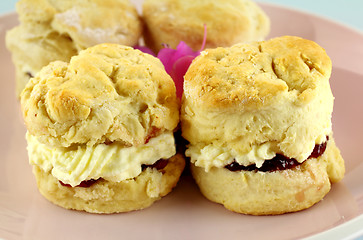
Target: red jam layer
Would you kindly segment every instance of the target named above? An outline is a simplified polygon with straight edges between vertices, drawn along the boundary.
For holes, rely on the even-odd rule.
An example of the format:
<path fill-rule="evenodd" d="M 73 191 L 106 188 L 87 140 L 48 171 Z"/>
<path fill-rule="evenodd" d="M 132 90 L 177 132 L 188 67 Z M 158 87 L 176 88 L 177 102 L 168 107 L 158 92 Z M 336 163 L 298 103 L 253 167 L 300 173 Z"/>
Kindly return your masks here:
<path fill-rule="evenodd" d="M 142 166 L 142 170 L 143 170 L 149 167 L 152 168 L 157 168 L 155 169 L 160 170 L 164 168 L 165 168 L 168 163 L 168 160 L 162 159 L 159 160 L 153 164 L 152 165 L 148 165 L 144 164 Z"/>
<path fill-rule="evenodd" d="M 268 172 L 279 171 L 293 168 L 302 164 L 297 161 L 297 160 L 293 158 L 289 158 L 281 154 L 275 154 L 277 155 L 273 158 L 269 160 L 265 160 L 263 164 L 260 168 L 257 168 L 255 164 L 250 165 L 246 166 L 241 165 L 235 161 L 230 164 L 225 166 L 228 170 L 233 171 L 257 171 Z M 315 146 L 312 152 L 308 158 L 308 159 L 313 158 L 317 158 L 321 156 L 325 151 L 326 150 L 327 142 L 329 139 L 328 135 L 327 137 L 327 141 L 321 144 Z"/>
<path fill-rule="evenodd" d="M 96 179 L 92 179 L 84 181 L 83 181 L 78 185 L 74 187 L 85 187 L 83 188 L 89 187 L 96 183 L 99 179 L 95 180 Z M 61 181 L 59 181 L 62 186 L 71 187 L 73 187 L 69 184 L 66 184 Z"/>
<path fill-rule="evenodd" d="M 159 135 L 161 131 L 161 129 L 154 127 L 152 127 L 145 139 L 145 144 L 147 144 L 150 140 L 151 139 Z"/>

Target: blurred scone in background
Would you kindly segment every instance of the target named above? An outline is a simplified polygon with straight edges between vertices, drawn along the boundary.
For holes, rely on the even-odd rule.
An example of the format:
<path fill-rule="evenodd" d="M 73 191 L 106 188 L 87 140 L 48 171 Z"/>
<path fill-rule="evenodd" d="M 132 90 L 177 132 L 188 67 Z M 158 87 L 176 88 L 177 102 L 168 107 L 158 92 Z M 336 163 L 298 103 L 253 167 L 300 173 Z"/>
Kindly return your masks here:
<path fill-rule="evenodd" d="M 199 50 L 203 41 L 204 31 L 204 24 L 207 28 L 207 35 L 206 48 L 223 47 L 229 46 L 241 42 L 246 42 L 258 40 L 263 40 L 268 34 L 270 30 L 270 22 L 268 17 L 259 6 L 250 0 L 145 0 L 143 4 L 142 18 L 145 24 L 145 31 L 144 38 L 146 45 L 156 53 L 166 44 L 172 48 L 176 48 L 180 41 L 185 41 L 193 50 Z"/>
<path fill-rule="evenodd" d="M 142 25 L 137 12 L 135 8 L 129 0 L 95 0 L 91 1 L 79 0 L 64 0 L 60 1 L 52 0 L 20 0 L 16 6 L 17 12 L 19 15 L 20 25 L 9 31 L 6 36 L 6 42 L 7 48 L 12 52 L 12 58 L 16 68 L 16 94 L 18 97 L 30 78 L 35 76 L 40 69 L 49 63 L 56 60 L 69 61 L 70 57 L 77 54 L 81 50 L 97 44 L 106 42 L 111 43 L 117 43 L 132 46 L 137 44 L 142 32 Z"/>

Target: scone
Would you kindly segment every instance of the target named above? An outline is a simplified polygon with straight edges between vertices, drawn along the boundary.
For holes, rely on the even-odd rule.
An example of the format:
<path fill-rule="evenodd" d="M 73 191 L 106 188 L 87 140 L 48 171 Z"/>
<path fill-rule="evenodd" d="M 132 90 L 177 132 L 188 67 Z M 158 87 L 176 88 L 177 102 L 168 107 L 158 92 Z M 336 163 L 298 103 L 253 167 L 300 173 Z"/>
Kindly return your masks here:
<path fill-rule="evenodd" d="M 191 65 L 185 76 L 181 118 L 183 135 L 190 143 L 185 153 L 191 160 L 192 173 L 202 193 L 210 200 L 222 204 L 230 210 L 241 213 L 257 215 L 279 214 L 297 211 L 307 208 L 321 200 L 330 190 L 331 184 L 342 179 L 345 171 L 344 162 L 333 139 L 331 117 L 333 109 L 333 97 L 329 83 L 332 66 L 331 61 L 324 50 L 317 43 L 297 37 L 285 36 L 266 41 L 247 44 L 239 44 L 229 48 L 218 48 L 204 51 Z"/>
<path fill-rule="evenodd" d="M 81 50 L 94 45 L 107 42 L 123 44 L 124 45 L 135 45 L 138 41 L 142 31 L 142 25 L 136 10 L 129 0 L 96 0 L 92 1 L 78 0 L 64 0 L 60 1 L 44 0 L 20 0 L 16 6 L 19 15 L 20 25 L 9 31 L 6 36 L 6 42 L 7 48 L 12 52 L 12 58 L 16 68 L 16 95 L 18 96 L 23 89 L 30 78 L 34 76 L 43 67 L 56 60 L 69 61 L 71 56 L 75 55 Z"/>
<path fill-rule="evenodd" d="M 143 4 L 143 12 L 142 17 L 145 24 L 145 28 L 144 39 L 146 44 L 157 53 L 161 48 L 164 43 L 175 49 L 179 42 L 183 41 L 196 51 L 200 49 L 203 41 L 204 29 L 204 23 L 207 28 L 207 37 L 206 48 L 223 47 L 227 47 L 240 42 L 263 40 L 269 32 L 270 28 L 270 23 L 268 17 L 259 6 L 250 0 L 150 0 L 146 0 Z"/>
<path fill-rule="evenodd" d="M 31 79 L 21 94 L 21 104 L 23 115 L 27 129 L 28 155 L 41 193 L 50 201 L 62 207 L 96 213 L 110 213 L 131 211 L 147 207 L 170 192 L 177 182 L 185 165 L 183 157 L 177 154 L 173 132 L 177 127 L 179 119 L 179 104 L 176 96 L 174 83 L 158 59 L 133 48 L 115 44 L 100 44 L 82 51 L 78 55 L 71 58 L 70 63 L 60 61 L 52 62 Z"/>

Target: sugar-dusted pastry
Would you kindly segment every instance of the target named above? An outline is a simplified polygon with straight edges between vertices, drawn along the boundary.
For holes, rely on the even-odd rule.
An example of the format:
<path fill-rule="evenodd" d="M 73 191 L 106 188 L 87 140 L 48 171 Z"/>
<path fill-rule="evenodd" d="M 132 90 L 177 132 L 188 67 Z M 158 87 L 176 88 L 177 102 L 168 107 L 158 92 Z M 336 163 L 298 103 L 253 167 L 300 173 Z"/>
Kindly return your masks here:
<path fill-rule="evenodd" d="M 268 17 L 259 6 L 250 0 L 150 0 L 146 0 L 143 4 L 143 19 L 145 23 L 145 32 L 144 37 L 146 44 L 156 52 L 162 48 L 162 44 L 168 44 L 171 48 L 175 48 L 182 40 L 195 50 L 200 49 L 203 41 L 204 29 L 204 23 L 207 27 L 207 37 L 206 48 L 212 48 L 221 46 L 226 47 L 240 42 L 262 40 L 266 37 L 270 29 L 270 23 Z"/>
<path fill-rule="evenodd" d="M 331 61 L 324 50 L 317 43 L 297 37 L 285 36 L 266 41 L 247 44 L 239 44 L 229 48 L 218 48 L 204 51 L 192 63 L 185 76 L 181 118 L 183 135 L 190 143 L 185 154 L 191 158 L 192 173 L 202 193 L 210 200 L 222 204 L 230 210 L 241 213 L 257 215 L 278 214 L 297 211 L 307 208 L 320 201 L 330 190 L 331 184 L 342 179 L 345 171 L 343 160 L 333 138 L 331 118 L 333 107 L 333 97 L 329 83 L 332 66 Z"/>
<path fill-rule="evenodd" d="M 109 213 L 122 212 L 145 208 L 170 192 L 177 183 L 185 164 L 184 159 L 176 151 L 173 133 L 179 122 L 179 110 L 173 81 L 165 71 L 163 66 L 157 58 L 125 46 L 114 44 L 100 44 L 82 51 L 78 55 L 71 58 L 70 63 L 56 61 L 43 68 L 36 76 L 29 81 L 21 95 L 21 106 L 26 126 L 28 130 L 27 135 L 29 161 L 32 166 L 40 192 L 50 201 L 62 207 L 96 213 Z"/>
<path fill-rule="evenodd" d="M 6 41 L 7 48 L 12 52 L 12 58 L 16 68 L 16 93 L 18 97 L 29 79 L 37 73 L 44 66 L 55 60 L 69 61 L 70 57 L 77 54 L 81 50 L 100 43 L 109 42 L 132 46 L 138 42 L 142 29 L 142 25 L 135 8 L 128 0 L 95 0 L 91 1 L 79 0 L 64 0 L 60 1 L 46 0 L 20 0 L 16 6 L 19 15 L 20 25 L 7 32 Z"/>

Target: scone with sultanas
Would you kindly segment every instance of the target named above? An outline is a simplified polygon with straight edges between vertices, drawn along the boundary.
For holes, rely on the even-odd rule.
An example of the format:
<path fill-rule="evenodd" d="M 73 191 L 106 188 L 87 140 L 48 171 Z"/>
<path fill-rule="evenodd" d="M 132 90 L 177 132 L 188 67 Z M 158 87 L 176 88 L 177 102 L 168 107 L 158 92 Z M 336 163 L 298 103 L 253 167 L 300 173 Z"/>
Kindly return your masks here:
<path fill-rule="evenodd" d="M 206 48 L 223 47 L 227 47 L 240 42 L 263 40 L 269 32 L 270 28 L 270 23 L 268 17 L 259 6 L 250 0 L 146 0 L 143 4 L 143 18 L 145 25 L 144 39 L 147 45 L 157 53 L 163 46 L 163 44 L 168 44 L 171 48 L 175 48 L 182 40 L 195 50 L 199 50 L 203 41 L 204 31 L 204 23 L 207 28 Z"/>
<path fill-rule="evenodd" d="M 16 8 L 19 15 L 20 24 L 8 32 L 6 36 L 6 42 L 7 48 L 12 52 L 12 58 L 16 68 L 16 93 L 18 97 L 29 79 L 44 67 L 54 60 L 69 61 L 72 55 L 76 55 L 79 51 L 100 43 L 115 43 L 132 46 L 137 43 L 142 31 L 142 25 L 136 10 L 129 0 L 95 0 L 91 1 L 79 0 L 64 0 L 60 1 L 48 0 L 22 0 L 17 3 Z"/>
<path fill-rule="evenodd" d="M 202 193 L 210 200 L 222 204 L 230 210 L 241 213 L 257 215 L 279 214 L 297 211 L 307 208 L 321 200 L 330 190 L 331 184 L 342 179 L 345 171 L 344 162 L 333 139 L 331 117 L 333 109 L 333 97 L 329 83 L 332 66 L 331 61 L 324 50 L 317 43 L 297 37 L 285 36 L 262 42 L 236 45 L 230 48 L 220 48 L 204 51 L 191 65 L 185 77 L 181 118 L 183 136 L 190 142 L 186 154 L 191 160 L 192 173 Z"/>
<path fill-rule="evenodd" d="M 71 58 L 70 63 L 56 61 L 43 68 L 26 86 L 21 95 L 21 105 L 24 119 L 28 130 L 27 135 L 29 161 L 32 166 L 40 192 L 51 202 L 68 209 L 82 210 L 94 213 L 108 213 L 123 212 L 145 208 L 170 192 L 177 183 L 185 164 L 183 157 L 176 153 L 173 131 L 177 127 L 179 119 L 179 110 L 173 81 L 165 71 L 161 62 L 152 56 L 131 48 L 115 44 L 100 44 L 82 51 L 78 55 Z"/>

